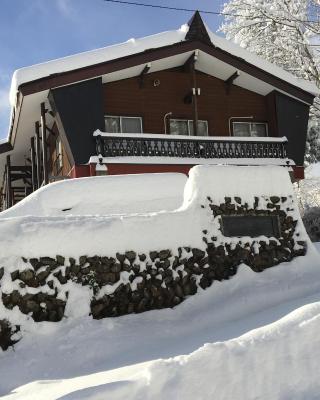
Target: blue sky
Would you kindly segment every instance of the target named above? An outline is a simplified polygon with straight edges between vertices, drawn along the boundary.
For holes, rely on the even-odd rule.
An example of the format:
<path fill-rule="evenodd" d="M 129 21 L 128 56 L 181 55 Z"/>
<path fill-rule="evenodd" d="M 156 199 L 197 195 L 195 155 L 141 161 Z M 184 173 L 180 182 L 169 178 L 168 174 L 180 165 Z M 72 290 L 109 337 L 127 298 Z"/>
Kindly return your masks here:
<path fill-rule="evenodd" d="M 12 75 L 15 69 L 76 53 L 124 41 L 132 37 L 136 38 L 179 27 L 190 19 L 192 13 L 138 7 L 109 3 L 102 0 L 1 0 L 0 27 L 0 138 L 7 137 L 10 111 L 8 93 Z M 224 0 L 144 0 L 145 3 L 167 5 L 174 7 L 220 11 Z M 222 21 L 221 17 L 210 15 L 202 15 L 212 30 L 216 30 Z"/>

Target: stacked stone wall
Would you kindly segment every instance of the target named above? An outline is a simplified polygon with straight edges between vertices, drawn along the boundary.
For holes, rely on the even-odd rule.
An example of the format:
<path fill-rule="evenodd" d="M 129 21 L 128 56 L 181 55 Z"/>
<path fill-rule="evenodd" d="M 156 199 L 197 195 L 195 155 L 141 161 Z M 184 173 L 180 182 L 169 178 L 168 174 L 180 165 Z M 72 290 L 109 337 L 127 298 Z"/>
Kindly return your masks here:
<path fill-rule="evenodd" d="M 9 279 L 16 284 L 16 289 L 10 292 L 2 291 L 2 301 L 5 307 L 10 310 L 17 306 L 22 313 L 30 315 L 36 321 L 59 321 L 65 316 L 65 310 L 72 284 L 89 287 L 92 293 L 90 307 L 92 317 L 97 319 L 147 311 L 148 310 L 173 307 L 179 304 L 190 295 L 196 294 L 199 289 L 206 289 L 215 281 L 222 281 L 236 275 L 239 264 L 244 263 L 257 273 L 306 253 L 306 243 L 299 238 L 292 197 L 255 197 L 251 207 L 239 197 L 226 197 L 223 202 L 217 204 L 209 196 L 201 207 L 208 216 L 208 227 L 200 232 L 204 245 L 202 249 L 189 246 L 182 246 L 176 249 L 163 249 L 138 254 L 134 249 L 111 255 L 83 255 L 78 258 L 66 258 L 60 254 L 55 257 L 23 258 L 25 268 L 14 270 L 10 275 Z M 221 219 L 222 215 L 273 215 L 279 217 L 280 238 L 232 238 L 224 237 L 221 227 Z M 0 284 L 6 270 L 3 266 L 0 270 Z"/>

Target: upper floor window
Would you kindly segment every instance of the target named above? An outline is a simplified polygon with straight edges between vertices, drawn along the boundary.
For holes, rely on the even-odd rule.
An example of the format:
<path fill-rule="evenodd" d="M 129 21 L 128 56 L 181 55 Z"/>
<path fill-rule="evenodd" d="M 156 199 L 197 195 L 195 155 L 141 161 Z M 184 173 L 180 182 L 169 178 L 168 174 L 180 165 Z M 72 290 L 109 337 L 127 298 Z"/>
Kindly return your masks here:
<path fill-rule="evenodd" d="M 134 117 L 114 116 L 105 116 L 105 126 L 106 132 L 111 133 L 142 133 L 142 118 L 140 117 Z"/>
<path fill-rule="evenodd" d="M 268 136 L 268 127 L 267 123 L 257 122 L 233 122 L 233 136 L 244 137 L 263 137 Z"/>
<path fill-rule="evenodd" d="M 174 119 L 170 119 L 170 134 L 175 135 L 179 135 L 194 136 L 194 129 L 193 120 Z M 198 120 L 198 123 L 197 136 L 208 136 L 208 122 L 204 120 Z"/>

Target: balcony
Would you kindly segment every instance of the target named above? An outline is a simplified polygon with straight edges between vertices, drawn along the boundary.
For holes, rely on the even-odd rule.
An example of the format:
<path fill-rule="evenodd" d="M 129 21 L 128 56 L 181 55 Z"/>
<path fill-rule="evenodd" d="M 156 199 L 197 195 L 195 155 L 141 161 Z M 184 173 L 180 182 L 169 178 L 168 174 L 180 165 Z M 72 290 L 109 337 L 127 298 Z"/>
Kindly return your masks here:
<path fill-rule="evenodd" d="M 258 164 L 258 159 L 268 161 L 273 164 L 292 164 L 287 158 L 287 153 L 286 148 L 287 142 L 287 138 L 261 137 L 199 137 L 147 134 L 122 134 L 106 133 L 97 131 L 93 134 L 96 138 L 96 148 L 97 154 L 112 161 L 112 160 L 128 158 L 142 157 L 149 162 L 160 158 L 173 159 L 179 162 L 188 159 L 189 163 L 193 161 L 196 164 L 204 160 L 210 161 L 211 160 L 231 159 L 245 162 L 249 159 L 254 159 Z"/>

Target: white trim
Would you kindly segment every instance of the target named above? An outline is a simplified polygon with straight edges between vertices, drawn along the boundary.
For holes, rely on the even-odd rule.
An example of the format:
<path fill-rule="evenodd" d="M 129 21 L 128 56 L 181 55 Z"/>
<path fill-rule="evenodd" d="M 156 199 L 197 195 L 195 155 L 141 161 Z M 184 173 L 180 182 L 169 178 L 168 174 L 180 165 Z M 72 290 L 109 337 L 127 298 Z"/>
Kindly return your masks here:
<path fill-rule="evenodd" d="M 161 134 L 145 133 L 138 134 L 134 133 L 123 133 L 125 134 L 103 132 L 97 129 L 93 134 L 93 136 L 114 137 L 119 137 L 119 136 L 131 138 L 150 139 L 154 138 L 155 139 L 184 139 L 188 140 L 209 141 L 242 141 L 247 142 L 252 141 L 276 143 L 284 143 L 288 141 L 286 137 L 247 137 L 225 136 L 193 136 Z"/>
<path fill-rule="evenodd" d="M 290 159 L 264 158 L 229 158 L 223 159 L 219 158 L 215 159 L 197 158 L 186 158 L 164 157 L 145 157 L 141 156 L 123 157 L 105 157 L 91 156 L 88 163 L 98 164 L 100 161 L 105 164 L 143 164 L 184 165 L 234 165 L 243 166 L 250 165 L 257 166 L 274 165 L 290 167 L 295 165 L 294 161 Z"/>

